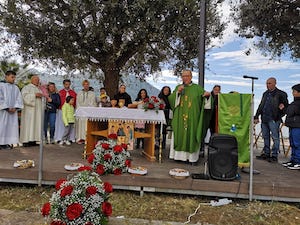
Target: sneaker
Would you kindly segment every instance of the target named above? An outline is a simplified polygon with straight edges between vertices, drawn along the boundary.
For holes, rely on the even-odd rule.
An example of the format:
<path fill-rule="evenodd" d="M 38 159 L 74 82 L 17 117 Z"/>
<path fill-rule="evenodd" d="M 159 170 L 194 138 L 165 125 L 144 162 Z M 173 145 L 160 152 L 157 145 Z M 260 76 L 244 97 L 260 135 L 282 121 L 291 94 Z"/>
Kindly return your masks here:
<path fill-rule="evenodd" d="M 67 144 L 65 145 L 71 145 L 71 142 L 67 140 L 65 143 Z"/>
<path fill-rule="evenodd" d="M 287 167 L 293 165 L 293 162 L 291 161 L 287 162 L 282 163 L 282 166 Z"/>
<path fill-rule="evenodd" d="M 60 145 L 62 146 L 64 143 L 64 141 L 60 141 L 59 144 Z"/>
<path fill-rule="evenodd" d="M 51 144 L 55 144 L 55 142 L 52 138 L 50 141 Z"/>
<path fill-rule="evenodd" d="M 268 157 L 268 162 L 274 163 L 272 162 L 278 162 L 278 158 L 274 156 L 273 156 L 269 158 Z"/>
<path fill-rule="evenodd" d="M 260 154 L 262 155 L 256 156 L 256 159 L 262 160 L 266 160 L 270 157 L 266 157 L 268 156 L 264 153 Z"/>
<path fill-rule="evenodd" d="M 300 164 L 293 164 L 289 166 L 286 168 L 293 170 L 300 170 Z"/>

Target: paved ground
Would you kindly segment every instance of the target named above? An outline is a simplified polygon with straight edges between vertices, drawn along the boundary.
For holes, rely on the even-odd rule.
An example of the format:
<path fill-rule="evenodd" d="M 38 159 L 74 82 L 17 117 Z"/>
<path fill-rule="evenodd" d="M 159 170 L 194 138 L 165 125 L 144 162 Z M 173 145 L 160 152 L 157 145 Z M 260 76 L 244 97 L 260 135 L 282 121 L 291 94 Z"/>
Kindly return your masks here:
<path fill-rule="evenodd" d="M 9 210 L 0 209 L 0 225 L 44 225 L 49 224 L 41 215 L 40 213 L 36 212 L 37 213 L 22 211 L 20 212 L 16 212 Z M 139 219 L 135 219 L 119 218 L 111 217 L 109 221 L 108 225 L 182 225 L 183 223 L 172 222 L 158 221 L 154 220 L 152 221 Z M 191 225 L 197 225 L 195 224 L 188 224 Z"/>

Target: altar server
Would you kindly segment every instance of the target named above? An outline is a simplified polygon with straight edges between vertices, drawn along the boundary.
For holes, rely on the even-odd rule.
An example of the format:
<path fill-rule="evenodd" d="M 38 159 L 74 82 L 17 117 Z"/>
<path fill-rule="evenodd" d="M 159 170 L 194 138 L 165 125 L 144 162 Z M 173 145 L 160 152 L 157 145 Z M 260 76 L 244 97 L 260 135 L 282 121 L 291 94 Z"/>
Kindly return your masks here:
<path fill-rule="evenodd" d="M 18 87 L 14 84 L 16 77 L 16 73 L 13 71 L 7 71 L 5 74 L 5 80 L 0 83 L 0 124 L 1 122 L 0 131 L 0 149 L 9 149 L 13 147 L 13 144 L 19 143 L 18 115 L 17 112 L 18 110 L 23 108 L 23 102 L 21 93 Z"/>

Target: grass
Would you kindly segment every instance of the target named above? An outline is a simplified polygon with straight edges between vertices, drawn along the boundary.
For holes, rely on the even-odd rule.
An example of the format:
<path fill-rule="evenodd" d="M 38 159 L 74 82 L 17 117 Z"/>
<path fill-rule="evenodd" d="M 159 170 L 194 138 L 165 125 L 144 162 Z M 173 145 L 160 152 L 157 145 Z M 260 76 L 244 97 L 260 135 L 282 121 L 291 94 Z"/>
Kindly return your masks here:
<path fill-rule="evenodd" d="M 181 222 L 183 223 L 188 220 L 188 216 L 194 213 L 195 209 L 199 207 L 198 211 L 191 219 L 191 223 L 208 224 L 243 224 L 266 225 L 264 224 L 277 225 L 288 224 L 293 225 L 300 224 L 300 204 L 290 204 L 279 202 L 268 202 L 256 201 L 250 202 L 246 200 L 241 200 L 233 199 L 233 203 L 217 207 L 210 206 L 210 202 L 213 198 L 205 198 L 198 196 L 179 195 L 171 194 L 145 193 L 143 197 L 140 197 L 139 192 L 119 191 L 114 191 L 111 196 L 110 201 L 113 206 L 113 216 L 123 216 L 126 218 L 139 218 L 143 219 Z M 28 185 L 24 186 L 7 184 L 0 184 L 0 208 L 16 211 L 39 212 L 42 205 L 50 199 L 55 187 L 40 187 Z"/>

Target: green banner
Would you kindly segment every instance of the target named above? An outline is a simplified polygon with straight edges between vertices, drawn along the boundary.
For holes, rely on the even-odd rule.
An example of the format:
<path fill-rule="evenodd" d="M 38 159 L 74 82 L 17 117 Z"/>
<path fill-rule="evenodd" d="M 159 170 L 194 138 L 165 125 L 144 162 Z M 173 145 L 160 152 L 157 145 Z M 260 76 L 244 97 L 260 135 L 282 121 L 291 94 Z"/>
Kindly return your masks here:
<path fill-rule="evenodd" d="M 238 142 L 238 157 L 239 167 L 245 167 L 249 166 L 250 158 L 250 148 L 249 129 L 251 121 L 251 94 L 228 93 L 230 94 L 219 94 L 218 113 L 218 130 L 220 134 L 228 134 L 232 135 L 236 137 Z"/>

